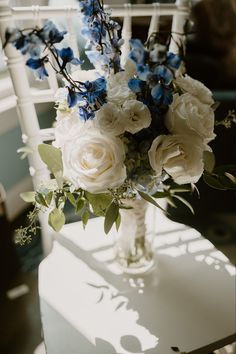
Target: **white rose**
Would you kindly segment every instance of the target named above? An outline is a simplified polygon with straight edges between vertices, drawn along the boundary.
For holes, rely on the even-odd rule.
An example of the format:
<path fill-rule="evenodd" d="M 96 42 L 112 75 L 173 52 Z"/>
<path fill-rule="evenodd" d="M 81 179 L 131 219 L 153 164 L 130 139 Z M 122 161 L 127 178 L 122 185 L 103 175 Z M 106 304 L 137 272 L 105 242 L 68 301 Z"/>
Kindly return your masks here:
<path fill-rule="evenodd" d="M 102 106 L 96 113 L 94 122 L 96 127 L 100 130 L 101 133 L 108 133 L 117 136 L 125 132 L 124 125 L 123 114 L 119 108 L 113 104 L 111 103 L 107 103 Z"/>
<path fill-rule="evenodd" d="M 212 93 L 204 84 L 197 80 L 190 77 L 191 76 L 186 75 L 184 76 L 179 76 L 175 81 L 175 82 L 179 88 L 183 91 L 192 95 L 197 98 L 203 103 L 210 105 L 210 106 L 215 103 L 212 97 Z"/>
<path fill-rule="evenodd" d="M 108 101 L 120 106 L 127 100 L 131 100 L 136 98 L 136 95 L 129 89 L 128 85 L 129 75 L 127 75 L 125 71 L 124 71 L 114 74 L 110 74 L 107 80 L 107 99 Z"/>
<path fill-rule="evenodd" d="M 124 120 L 125 130 L 130 133 L 134 134 L 141 130 L 141 129 L 146 128 L 151 124 L 151 114 L 149 110 L 146 105 L 145 106 L 142 102 L 135 100 L 130 100 L 125 102 L 122 108 L 122 109 L 124 116 Z"/>
<path fill-rule="evenodd" d="M 80 187 L 90 192 L 95 193 L 103 192 L 110 188 L 115 188 L 120 186 L 124 181 L 126 177 L 126 170 L 124 164 L 125 155 L 124 146 L 121 140 L 110 136 L 102 135 L 97 129 L 91 128 L 81 133 L 80 129 L 77 130 L 77 135 L 65 143 L 62 148 L 62 155 L 64 167 L 64 174 L 73 184 L 76 188 Z"/>
<path fill-rule="evenodd" d="M 200 139 L 196 136 L 178 135 L 160 135 L 154 140 L 148 153 L 150 165 L 156 173 L 157 177 L 161 175 L 163 169 L 172 177 L 175 182 L 179 184 L 192 183 L 196 183 L 202 175 L 204 167 L 203 162 L 203 152 L 204 148 Z"/>
<path fill-rule="evenodd" d="M 169 131 L 174 134 L 197 134 L 206 144 L 215 138 L 214 129 L 214 112 L 212 108 L 208 105 L 202 103 L 196 98 L 188 93 L 186 93 L 181 95 L 175 94 L 173 100 L 165 117 L 165 124 Z"/>

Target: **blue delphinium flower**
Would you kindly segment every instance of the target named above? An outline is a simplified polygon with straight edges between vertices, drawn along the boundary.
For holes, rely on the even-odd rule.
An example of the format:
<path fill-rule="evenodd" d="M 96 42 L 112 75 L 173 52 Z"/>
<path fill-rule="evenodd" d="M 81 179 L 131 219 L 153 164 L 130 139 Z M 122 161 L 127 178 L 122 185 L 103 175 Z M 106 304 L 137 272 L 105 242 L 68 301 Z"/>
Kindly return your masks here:
<path fill-rule="evenodd" d="M 104 77 L 101 77 L 92 82 L 86 81 L 84 84 L 87 91 L 85 94 L 86 97 L 89 104 L 94 105 L 98 102 L 101 105 L 105 103 L 106 97 L 106 81 Z"/>
<path fill-rule="evenodd" d="M 62 69 L 65 68 L 66 64 L 69 63 L 75 65 L 80 65 L 84 62 L 80 60 L 79 59 L 74 57 L 74 55 L 73 50 L 69 47 L 66 48 L 58 49 L 56 51 L 59 56 L 62 60 Z"/>
<path fill-rule="evenodd" d="M 136 93 L 141 93 L 145 88 L 145 83 L 146 85 L 145 81 L 143 81 L 137 78 L 132 78 L 128 81 L 128 85 L 131 90 Z"/>
<path fill-rule="evenodd" d="M 42 80 L 49 75 L 45 67 L 45 63 L 48 61 L 47 57 L 44 57 L 40 59 L 35 59 L 31 58 L 26 61 L 26 65 L 30 68 L 35 71 L 35 73 L 36 77 L 40 80 Z"/>
<path fill-rule="evenodd" d="M 99 12 L 100 8 L 100 6 L 98 0 L 79 0 L 79 5 L 84 16 L 88 17 L 93 16 L 94 13 Z"/>
<path fill-rule="evenodd" d="M 168 52 L 166 58 L 166 65 L 171 68 L 176 69 L 178 69 L 180 66 L 182 60 L 180 56 L 171 52 Z"/>
<path fill-rule="evenodd" d="M 147 57 L 148 53 L 145 49 L 142 43 L 139 39 L 131 39 L 130 42 L 131 50 L 129 54 L 129 58 L 133 60 L 136 64 L 140 64 L 144 65 L 145 61 Z"/>
<path fill-rule="evenodd" d="M 68 32 L 66 31 L 59 31 L 53 22 L 49 20 L 48 22 L 47 20 L 44 26 L 40 32 L 40 37 L 45 41 L 50 44 L 53 44 L 61 42 L 64 39 L 64 35 Z"/>
<path fill-rule="evenodd" d="M 71 108 L 77 105 L 77 104 L 79 97 L 77 94 L 77 93 L 74 88 L 72 88 L 68 87 L 67 103 L 69 107 L 70 108 Z"/>
<path fill-rule="evenodd" d="M 95 115 L 95 113 L 91 108 L 89 105 L 85 105 L 87 106 L 83 106 L 79 107 L 79 113 L 81 120 L 85 121 L 94 119 Z"/>

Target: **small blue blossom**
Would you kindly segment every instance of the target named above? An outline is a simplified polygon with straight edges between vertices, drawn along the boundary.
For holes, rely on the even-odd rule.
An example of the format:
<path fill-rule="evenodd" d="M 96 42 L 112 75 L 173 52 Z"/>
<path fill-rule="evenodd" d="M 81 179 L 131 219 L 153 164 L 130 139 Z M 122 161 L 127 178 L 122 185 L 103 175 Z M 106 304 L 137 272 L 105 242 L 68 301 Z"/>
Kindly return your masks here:
<path fill-rule="evenodd" d="M 51 44 L 59 43 L 60 42 L 64 39 L 64 35 L 68 32 L 66 31 L 59 31 L 53 22 L 49 20 L 50 21 L 46 21 L 46 22 L 40 33 L 40 36 L 47 42 Z"/>
<path fill-rule="evenodd" d="M 36 77 L 40 80 L 42 80 L 49 75 L 45 67 L 45 62 L 47 62 L 47 57 L 45 57 L 40 59 L 35 59 L 31 58 L 26 61 L 26 65 L 33 70 L 35 70 Z"/>
<path fill-rule="evenodd" d="M 165 85 L 169 85 L 173 79 L 173 74 L 172 72 L 167 66 L 163 65 L 158 65 L 154 70 L 154 75 L 156 75 L 158 81 L 162 81 Z"/>
<path fill-rule="evenodd" d="M 79 5 L 81 9 L 81 11 L 85 17 L 89 17 L 94 15 L 92 14 L 99 12 L 100 8 L 100 6 L 98 0 L 79 0 Z"/>
<path fill-rule="evenodd" d="M 136 93 L 140 93 L 144 90 L 145 84 L 145 82 L 139 79 L 135 78 L 131 78 L 128 82 L 128 86 L 132 91 Z"/>
<path fill-rule="evenodd" d="M 95 112 L 91 110 L 92 109 L 88 106 L 81 106 L 83 107 L 79 107 L 79 113 L 81 120 L 88 121 L 86 120 L 94 119 L 95 116 Z"/>
<path fill-rule="evenodd" d="M 180 56 L 171 52 L 168 52 L 167 55 L 166 61 L 166 65 L 174 69 L 178 69 L 180 66 L 182 60 Z"/>
<path fill-rule="evenodd" d="M 133 60 L 136 64 L 141 64 L 143 65 L 147 56 L 147 52 L 144 47 L 142 43 L 139 39 L 131 39 L 130 42 L 131 47 L 131 51 L 129 55 L 129 58 Z"/>
<path fill-rule="evenodd" d="M 106 99 L 106 81 L 104 77 L 101 77 L 92 82 L 87 81 L 85 84 L 84 84 L 87 91 L 84 94 L 86 97 L 89 104 L 94 105 L 95 105 L 98 101 L 100 105 L 104 104 Z"/>
<path fill-rule="evenodd" d="M 151 91 L 151 94 L 154 99 L 158 104 L 165 105 L 167 106 L 171 104 L 173 99 L 173 96 L 171 88 L 160 83 L 159 83 L 153 87 Z"/>
<path fill-rule="evenodd" d="M 75 65 L 80 65 L 84 62 L 80 60 L 79 59 L 74 57 L 74 55 L 73 50 L 69 47 L 66 48 L 62 48 L 61 50 L 57 49 L 56 51 L 59 56 L 62 60 L 62 68 L 65 68 L 66 64 L 69 63 Z"/>
<path fill-rule="evenodd" d="M 76 91 L 75 93 L 75 90 L 69 87 L 68 88 L 68 92 L 67 99 L 68 107 L 71 108 L 77 105 L 77 104 L 79 97 L 77 93 Z"/>
<path fill-rule="evenodd" d="M 138 64 L 137 67 L 137 72 L 139 79 L 144 80 L 142 81 L 146 81 L 148 77 L 151 74 L 150 69 L 148 64 L 144 65 Z"/>

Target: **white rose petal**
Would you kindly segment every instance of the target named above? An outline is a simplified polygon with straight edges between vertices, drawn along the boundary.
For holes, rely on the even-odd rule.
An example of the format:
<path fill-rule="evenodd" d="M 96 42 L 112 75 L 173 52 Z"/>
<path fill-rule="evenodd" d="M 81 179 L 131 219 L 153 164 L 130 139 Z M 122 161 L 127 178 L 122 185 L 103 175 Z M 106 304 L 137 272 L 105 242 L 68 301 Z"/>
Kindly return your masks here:
<path fill-rule="evenodd" d="M 108 102 L 110 102 L 120 106 L 127 100 L 131 100 L 136 98 L 136 95 L 129 89 L 128 85 L 129 75 L 128 76 L 124 70 L 123 72 L 119 72 L 115 74 L 110 74 L 107 80 L 107 98 Z"/>
<path fill-rule="evenodd" d="M 122 111 L 123 111 L 124 115 L 124 120 L 125 130 L 130 133 L 134 134 L 141 130 L 141 129 L 149 127 L 151 123 L 151 115 L 149 110 L 146 105 L 143 104 L 143 103 L 136 100 L 129 100 L 124 103 Z"/>
<path fill-rule="evenodd" d="M 204 84 L 197 80 L 190 77 L 191 76 L 186 75 L 184 76 L 179 76 L 175 81 L 175 82 L 180 89 L 186 93 L 190 93 L 191 94 L 195 97 L 197 98 L 203 103 L 210 105 L 210 106 L 215 103 L 212 97 L 212 93 Z"/>
<path fill-rule="evenodd" d="M 204 146 L 199 138 L 195 136 L 179 135 L 160 135 L 154 140 L 148 153 L 150 165 L 156 173 L 157 177 L 161 175 L 163 169 L 172 177 L 175 182 L 179 184 L 192 183 L 196 183 L 202 175 L 204 167 L 203 160 L 203 154 Z"/>
<path fill-rule="evenodd" d="M 75 70 L 71 75 L 73 79 L 73 80 L 83 82 L 83 83 L 87 81 L 92 81 L 96 80 L 100 76 L 98 72 L 99 71 L 92 69 L 94 70 Z"/>
<path fill-rule="evenodd" d="M 126 177 L 126 169 L 124 165 L 125 153 L 123 144 L 121 140 L 110 136 L 102 135 L 96 128 L 91 128 L 81 133 L 78 128 L 77 133 L 72 139 L 65 142 L 62 148 L 62 156 L 63 160 L 65 177 L 69 179 L 76 188 L 82 188 L 93 193 L 98 193 L 106 191 L 109 188 L 115 188 L 120 186 L 124 181 Z"/>
<path fill-rule="evenodd" d="M 212 108 L 208 105 L 202 103 L 195 97 L 188 93 L 186 93 L 181 95 L 175 94 L 173 100 L 165 117 L 165 124 L 169 131 L 174 134 L 197 134 L 206 144 L 215 138 L 214 129 L 214 112 Z"/>
<path fill-rule="evenodd" d="M 117 136 L 125 132 L 124 125 L 123 114 L 121 110 L 115 105 L 111 103 L 107 103 L 102 106 L 96 113 L 95 120 L 94 119 L 95 126 L 99 129 L 101 133 L 108 133 Z"/>
<path fill-rule="evenodd" d="M 79 115 L 78 114 L 74 112 L 75 113 L 66 114 L 60 119 L 56 122 L 55 127 L 55 140 L 52 144 L 57 147 L 61 147 L 68 141 L 69 141 L 74 138 L 78 133 L 78 129 L 81 133 L 91 128 L 93 125 L 93 121 L 90 120 L 85 122 L 81 120 Z"/>

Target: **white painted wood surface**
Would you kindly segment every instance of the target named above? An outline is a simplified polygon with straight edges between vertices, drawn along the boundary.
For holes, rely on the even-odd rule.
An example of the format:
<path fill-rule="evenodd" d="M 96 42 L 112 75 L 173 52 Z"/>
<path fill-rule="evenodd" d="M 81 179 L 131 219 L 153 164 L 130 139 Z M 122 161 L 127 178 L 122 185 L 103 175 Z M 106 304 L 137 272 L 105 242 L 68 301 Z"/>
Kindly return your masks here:
<path fill-rule="evenodd" d="M 172 222 L 156 209 L 155 222 L 152 228 L 155 232 L 154 245 L 156 252 L 157 267 L 152 272 L 136 277 L 122 274 L 114 261 L 112 242 L 112 237 L 103 234 L 102 218 L 90 220 L 85 232 L 80 223 L 70 224 L 63 229 L 62 236 L 56 240 L 51 254 L 41 263 L 39 271 L 39 290 L 45 342 L 48 354 L 132 354 L 174 354 L 170 346 L 175 346 L 184 352 L 194 354 L 208 354 L 212 351 L 234 341 L 236 337 L 235 311 L 235 269 L 226 257 L 196 231 L 181 224 Z M 151 224 L 151 214 L 149 214 L 149 229 Z"/>

